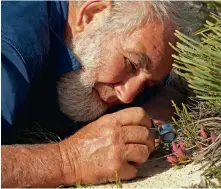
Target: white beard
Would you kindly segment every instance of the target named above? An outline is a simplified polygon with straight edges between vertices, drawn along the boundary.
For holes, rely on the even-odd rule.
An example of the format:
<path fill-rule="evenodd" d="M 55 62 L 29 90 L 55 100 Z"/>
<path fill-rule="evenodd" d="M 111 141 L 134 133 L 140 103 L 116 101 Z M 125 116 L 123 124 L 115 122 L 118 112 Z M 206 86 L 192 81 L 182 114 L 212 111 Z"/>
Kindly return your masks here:
<path fill-rule="evenodd" d="M 83 67 L 84 71 L 80 70 L 70 72 L 64 74 L 60 80 L 57 85 L 58 99 L 61 111 L 66 115 L 73 120 L 78 121 L 85 122 L 93 120 L 97 118 L 103 114 L 107 110 L 107 106 L 103 102 L 93 89 L 95 83 L 96 77 L 97 72 L 100 65 L 96 65 L 97 62 L 101 62 L 99 57 L 101 50 L 101 35 L 96 35 L 100 38 L 93 36 L 94 37 L 83 36 L 77 39 L 74 39 L 72 43 L 67 42 L 68 47 L 75 53 L 76 57 L 81 57 L 77 59 L 81 62 Z"/>

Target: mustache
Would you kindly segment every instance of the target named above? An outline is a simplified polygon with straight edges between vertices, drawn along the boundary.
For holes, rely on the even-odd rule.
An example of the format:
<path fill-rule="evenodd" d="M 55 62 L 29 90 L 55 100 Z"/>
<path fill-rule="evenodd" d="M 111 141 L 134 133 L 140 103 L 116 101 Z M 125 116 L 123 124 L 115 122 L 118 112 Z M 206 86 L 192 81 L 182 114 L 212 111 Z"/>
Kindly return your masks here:
<path fill-rule="evenodd" d="M 103 114 L 107 109 L 107 107 L 102 101 L 93 89 L 94 85 L 94 82 L 89 80 L 90 77 L 88 72 L 73 71 L 66 74 L 61 78 L 57 85 L 58 99 L 60 110 L 67 116 L 71 119 L 76 121 L 85 122 L 91 121 L 97 118 Z"/>

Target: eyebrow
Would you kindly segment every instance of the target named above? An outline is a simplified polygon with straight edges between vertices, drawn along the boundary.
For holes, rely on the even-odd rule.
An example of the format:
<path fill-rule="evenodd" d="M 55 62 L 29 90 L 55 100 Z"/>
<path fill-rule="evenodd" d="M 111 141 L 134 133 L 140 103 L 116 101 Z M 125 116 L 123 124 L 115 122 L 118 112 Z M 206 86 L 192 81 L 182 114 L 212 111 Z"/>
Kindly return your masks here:
<path fill-rule="evenodd" d="M 139 63 L 141 63 L 147 71 L 151 70 L 150 61 L 150 60 L 147 55 L 148 54 L 142 53 L 136 53 L 139 58 Z"/>
<path fill-rule="evenodd" d="M 149 71 L 153 69 L 151 63 L 151 61 L 146 53 L 140 52 L 134 52 L 134 51 L 130 49 L 126 49 L 127 52 L 133 54 L 135 54 L 138 58 L 139 64 L 144 65 L 142 66 L 146 69 L 145 70 Z"/>

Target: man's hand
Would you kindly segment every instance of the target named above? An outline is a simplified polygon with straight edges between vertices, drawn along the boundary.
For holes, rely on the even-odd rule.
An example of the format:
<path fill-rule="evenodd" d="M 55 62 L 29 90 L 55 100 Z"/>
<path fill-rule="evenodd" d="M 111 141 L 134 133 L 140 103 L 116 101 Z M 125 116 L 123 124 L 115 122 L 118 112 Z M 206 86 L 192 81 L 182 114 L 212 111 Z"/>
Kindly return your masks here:
<path fill-rule="evenodd" d="M 70 185 L 74 183 L 97 183 L 111 181 L 115 181 L 115 174 L 117 170 L 119 178 L 125 180 L 134 178 L 137 173 L 137 166 L 145 162 L 150 154 L 154 149 L 154 140 L 150 132 L 151 122 L 145 111 L 141 108 L 128 108 L 115 113 L 106 115 L 91 123 L 69 138 L 59 143 L 63 161 L 63 167 L 66 184 Z"/>
<path fill-rule="evenodd" d="M 115 174 L 117 170 L 120 179 L 130 179 L 135 177 L 137 172 L 136 166 L 144 162 L 148 157 L 154 148 L 154 141 L 148 129 L 151 125 L 151 121 L 145 113 L 143 109 L 139 108 L 130 108 L 112 114 L 106 115 L 88 125 L 72 136 L 59 143 L 36 145 L 6 145 L 1 147 L 2 163 L 2 187 L 57 187 L 62 184 L 67 185 L 71 185 L 77 183 L 95 183 L 115 180 Z"/>

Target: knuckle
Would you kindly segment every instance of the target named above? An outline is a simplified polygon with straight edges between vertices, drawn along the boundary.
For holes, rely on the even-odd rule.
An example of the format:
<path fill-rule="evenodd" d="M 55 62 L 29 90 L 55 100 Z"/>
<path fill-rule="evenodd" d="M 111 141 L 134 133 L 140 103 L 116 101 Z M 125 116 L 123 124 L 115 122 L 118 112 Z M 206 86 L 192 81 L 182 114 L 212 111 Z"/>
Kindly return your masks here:
<path fill-rule="evenodd" d="M 145 110 L 143 108 L 139 107 L 135 107 L 135 109 L 136 113 L 142 117 L 144 117 L 146 114 Z"/>
<path fill-rule="evenodd" d="M 144 109 L 140 107 L 135 107 L 135 111 L 136 113 L 135 114 L 137 118 L 137 120 L 141 121 L 142 120 L 146 117 L 147 114 L 146 113 Z"/>
<path fill-rule="evenodd" d="M 143 136 L 146 141 L 149 139 L 150 135 L 149 129 L 145 127 L 140 127 L 142 128 L 142 132 Z"/>
<path fill-rule="evenodd" d="M 111 135 L 111 140 L 112 144 L 116 145 L 115 144 L 117 145 L 117 147 L 120 142 L 121 135 L 118 129 L 113 129 L 110 131 Z"/>
<path fill-rule="evenodd" d="M 119 123 L 115 118 L 114 116 L 104 115 L 104 116 L 100 118 L 99 122 L 102 127 L 105 127 L 105 130 L 109 132 L 107 133 L 113 134 L 111 135 L 116 134 L 116 131 L 120 129 L 118 129 L 119 127 Z"/>
<path fill-rule="evenodd" d="M 127 140 L 129 133 L 127 129 L 128 128 L 122 127 L 121 130 L 120 135 L 121 133 L 121 141 L 123 142 L 127 141 Z"/>
<path fill-rule="evenodd" d="M 144 163 L 147 159 L 149 155 L 149 151 L 148 146 L 144 145 L 142 145 L 141 147 L 140 145 L 140 149 L 139 153 L 140 151 L 141 163 Z"/>
<path fill-rule="evenodd" d="M 127 140 L 127 135 L 126 134 L 122 132 L 120 136 L 120 141 L 118 142 L 125 143 Z"/>
<path fill-rule="evenodd" d="M 114 161 L 115 162 L 121 162 L 121 158 L 122 148 L 121 146 L 117 144 L 118 145 L 114 145 L 113 147 L 112 154 Z"/>
<path fill-rule="evenodd" d="M 116 114 L 111 114 L 110 119 L 110 123 L 115 126 L 120 126 L 121 125 L 119 120 L 118 119 L 115 115 Z"/>

